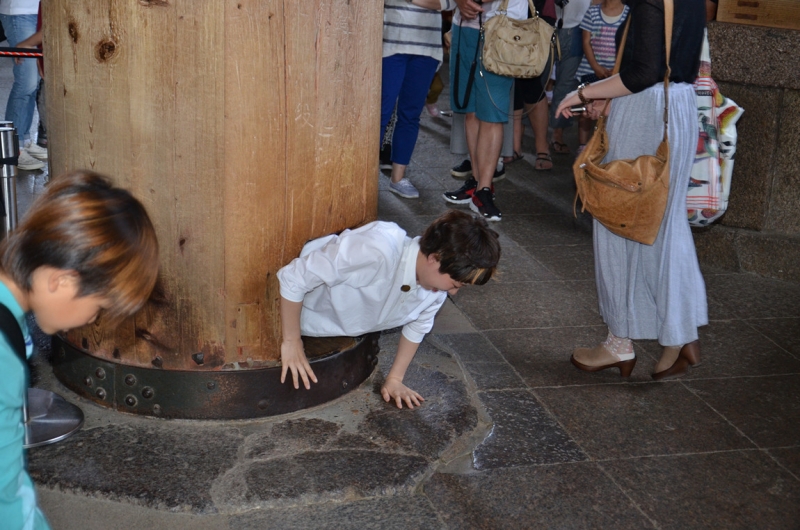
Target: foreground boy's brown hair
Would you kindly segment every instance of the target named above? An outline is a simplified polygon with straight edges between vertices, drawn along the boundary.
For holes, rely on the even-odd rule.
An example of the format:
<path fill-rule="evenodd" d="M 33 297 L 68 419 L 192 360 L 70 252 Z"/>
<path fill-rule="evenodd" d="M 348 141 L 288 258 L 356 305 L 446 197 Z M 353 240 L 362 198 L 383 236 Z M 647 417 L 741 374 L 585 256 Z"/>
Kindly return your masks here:
<path fill-rule="evenodd" d="M 497 233 L 489 228 L 487 222 L 482 218 L 457 210 L 449 210 L 430 225 L 420 239 L 420 251 L 426 256 L 433 254 L 437 256 L 440 263 L 439 272 L 450 275 L 453 280 L 466 284 L 483 285 L 490 280 L 500 259 L 501 251 Z"/>
<path fill-rule="evenodd" d="M 143 306 L 155 286 L 158 273 L 158 245 L 155 230 L 142 204 L 127 191 L 113 186 L 107 177 L 88 171 L 76 171 L 54 178 L 35 202 L 21 223 L 0 245 L 0 268 L 23 290 L 30 291 L 33 271 L 43 266 L 76 271 L 80 279 L 79 296 L 99 294 L 109 298 L 108 316 L 113 319 L 131 315 Z"/>

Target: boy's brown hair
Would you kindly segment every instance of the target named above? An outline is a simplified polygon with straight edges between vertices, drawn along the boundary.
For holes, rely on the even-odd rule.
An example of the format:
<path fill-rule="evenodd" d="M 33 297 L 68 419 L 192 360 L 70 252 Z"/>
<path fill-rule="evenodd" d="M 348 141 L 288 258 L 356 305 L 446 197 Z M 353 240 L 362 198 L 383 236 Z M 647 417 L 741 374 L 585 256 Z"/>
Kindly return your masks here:
<path fill-rule="evenodd" d="M 142 307 L 154 288 L 158 274 L 158 245 L 155 230 L 143 205 L 126 190 L 113 186 L 108 178 L 93 172 L 82 170 L 59 176 L 51 181 L 42 195 L 37 198 L 20 224 L 0 245 L 0 268 L 23 290 L 30 292 L 33 272 L 43 266 L 76 271 L 80 279 L 78 296 L 98 294 L 108 298 L 112 302 L 107 312 L 110 318 L 115 319 L 133 314 Z"/>
<path fill-rule="evenodd" d="M 482 285 L 488 282 L 492 276 L 500 259 L 501 251 L 497 233 L 489 228 L 485 220 L 458 210 L 450 210 L 438 218 L 427 228 L 420 241 L 420 250 L 425 256 L 436 255 L 440 263 L 439 272 L 449 274 L 453 280 L 466 284 Z"/>

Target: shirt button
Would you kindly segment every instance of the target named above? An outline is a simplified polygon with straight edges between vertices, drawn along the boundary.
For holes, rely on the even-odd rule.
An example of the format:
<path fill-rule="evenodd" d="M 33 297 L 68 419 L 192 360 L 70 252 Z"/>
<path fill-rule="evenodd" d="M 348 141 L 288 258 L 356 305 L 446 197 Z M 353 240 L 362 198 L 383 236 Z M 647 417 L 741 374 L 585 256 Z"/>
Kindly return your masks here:
<path fill-rule="evenodd" d="M 408 285 L 402 285 L 400 289 L 401 289 L 402 292 L 409 292 L 411 289 L 412 288 Z"/>

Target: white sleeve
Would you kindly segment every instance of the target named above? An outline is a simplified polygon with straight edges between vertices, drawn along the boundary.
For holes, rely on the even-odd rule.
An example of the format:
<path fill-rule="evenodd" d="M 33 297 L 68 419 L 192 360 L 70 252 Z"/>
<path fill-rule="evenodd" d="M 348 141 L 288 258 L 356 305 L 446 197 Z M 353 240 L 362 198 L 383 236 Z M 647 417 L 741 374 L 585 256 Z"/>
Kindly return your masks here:
<path fill-rule="evenodd" d="M 427 308 L 421 313 L 418 319 L 405 325 L 402 329 L 402 335 L 411 342 L 419 344 L 423 340 L 425 335 L 432 329 L 434 323 L 434 319 L 447 297 L 447 293 L 442 292 L 438 298 Z"/>
<path fill-rule="evenodd" d="M 322 247 L 307 253 L 303 252 L 300 256 L 278 271 L 277 275 L 280 283 L 280 293 L 283 298 L 295 302 L 302 302 L 307 293 L 324 284 L 332 286 L 346 282 L 355 287 L 369 284 L 385 268 L 388 261 L 380 248 L 369 235 L 358 233 L 348 233 L 338 237 L 328 237 L 329 241 Z M 314 246 L 315 241 L 307 243 Z"/>

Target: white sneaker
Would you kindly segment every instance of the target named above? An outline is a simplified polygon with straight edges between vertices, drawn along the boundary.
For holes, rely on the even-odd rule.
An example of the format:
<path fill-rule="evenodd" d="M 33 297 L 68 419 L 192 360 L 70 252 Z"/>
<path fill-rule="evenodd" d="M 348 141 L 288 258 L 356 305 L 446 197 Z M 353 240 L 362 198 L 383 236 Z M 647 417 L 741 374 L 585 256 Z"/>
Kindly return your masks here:
<path fill-rule="evenodd" d="M 23 149 L 20 153 L 17 166 L 19 169 L 31 171 L 41 169 L 45 167 L 45 163 L 41 161 L 34 158 L 30 155 Z"/>
<path fill-rule="evenodd" d="M 33 143 L 24 149 L 33 157 L 37 158 L 41 160 L 48 160 L 48 150 L 38 145 L 38 144 Z"/>
<path fill-rule="evenodd" d="M 419 193 L 415 186 L 406 178 L 402 178 L 399 182 L 395 183 L 390 181 L 389 186 L 390 190 L 396 194 L 402 197 L 410 199 L 415 199 L 419 198 Z"/>

